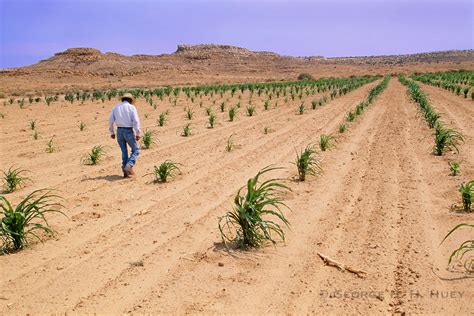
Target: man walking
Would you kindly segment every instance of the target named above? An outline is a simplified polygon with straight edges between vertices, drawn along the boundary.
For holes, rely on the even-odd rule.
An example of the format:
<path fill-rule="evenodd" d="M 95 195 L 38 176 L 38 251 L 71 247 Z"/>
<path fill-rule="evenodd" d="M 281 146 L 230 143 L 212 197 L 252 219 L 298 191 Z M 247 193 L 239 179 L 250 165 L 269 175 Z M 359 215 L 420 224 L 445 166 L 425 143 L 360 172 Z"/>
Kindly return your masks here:
<path fill-rule="evenodd" d="M 140 138 L 140 121 L 136 107 L 133 105 L 134 101 L 133 95 L 129 93 L 125 93 L 120 99 L 120 103 L 116 104 L 113 108 L 109 118 L 109 129 L 112 139 L 116 139 L 120 147 L 122 154 L 122 170 L 125 178 L 134 176 L 133 167 L 139 154 L 138 144 L 137 143 Z M 129 157 L 128 153 L 128 149 L 127 145 L 131 147 L 131 153 Z M 114 132 L 114 122 L 117 126 L 117 133 Z"/>

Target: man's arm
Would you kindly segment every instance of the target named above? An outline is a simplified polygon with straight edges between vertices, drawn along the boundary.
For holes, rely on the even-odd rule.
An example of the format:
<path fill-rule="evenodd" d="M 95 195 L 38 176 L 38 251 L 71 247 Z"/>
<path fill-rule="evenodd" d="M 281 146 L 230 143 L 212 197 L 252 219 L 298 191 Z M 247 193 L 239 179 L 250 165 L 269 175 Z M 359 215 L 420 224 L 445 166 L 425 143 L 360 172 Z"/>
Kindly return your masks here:
<path fill-rule="evenodd" d="M 114 114 L 114 110 L 113 108 L 109 117 L 109 131 L 113 139 L 114 135 L 115 137 L 114 126 L 115 118 Z"/>
<path fill-rule="evenodd" d="M 139 118 L 137 109 L 134 107 L 133 106 L 132 121 L 133 127 L 135 131 L 135 134 L 138 138 L 140 135 L 140 120 Z"/>

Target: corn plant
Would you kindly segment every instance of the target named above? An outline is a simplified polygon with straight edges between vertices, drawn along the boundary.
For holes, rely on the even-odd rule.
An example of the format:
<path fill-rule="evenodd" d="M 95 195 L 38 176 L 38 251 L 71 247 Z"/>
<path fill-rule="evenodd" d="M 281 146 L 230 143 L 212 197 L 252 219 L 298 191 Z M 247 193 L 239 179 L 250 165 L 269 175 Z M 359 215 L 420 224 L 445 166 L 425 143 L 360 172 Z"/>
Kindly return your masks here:
<path fill-rule="evenodd" d="M 235 107 L 231 107 L 228 111 L 229 121 L 232 122 L 233 122 L 237 112 L 237 108 L 234 106 Z"/>
<path fill-rule="evenodd" d="M 320 140 L 319 145 L 321 150 L 324 151 L 325 151 L 333 147 L 332 141 L 334 140 L 334 137 L 330 135 L 327 135 L 323 134 L 321 135 L 320 136 Z"/>
<path fill-rule="evenodd" d="M 97 145 L 92 148 L 90 152 L 85 155 L 81 160 L 83 164 L 88 165 L 95 165 L 99 164 L 102 159 L 106 154 L 104 146 L 100 145 Z"/>
<path fill-rule="evenodd" d="M 190 136 L 191 134 L 191 124 L 189 123 L 187 124 L 183 127 L 183 128 L 181 136 L 186 137 Z"/>
<path fill-rule="evenodd" d="M 36 140 L 39 138 L 39 134 L 37 130 L 35 130 L 33 134 L 33 139 Z"/>
<path fill-rule="evenodd" d="M 448 163 L 451 173 L 452 176 L 456 176 L 459 175 L 460 171 L 460 163 L 456 162 L 448 162 Z"/>
<path fill-rule="evenodd" d="M 48 153 L 52 153 L 57 151 L 57 148 L 55 144 L 54 143 L 53 138 L 51 138 L 47 143 L 46 152 Z"/>
<path fill-rule="evenodd" d="M 255 112 L 255 106 L 252 105 L 248 105 L 246 109 L 248 117 L 249 116 L 253 116 Z"/>
<path fill-rule="evenodd" d="M 207 124 L 208 128 L 214 128 L 215 122 L 216 124 L 217 117 L 215 113 L 210 113 L 210 115 L 209 115 Z"/>
<path fill-rule="evenodd" d="M 264 102 L 264 106 L 263 104 L 265 110 L 268 110 L 269 106 L 269 100 L 265 100 Z"/>
<path fill-rule="evenodd" d="M 226 146 L 225 148 L 227 152 L 231 152 L 234 148 L 234 143 L 232 137 L 233 139 L 234 134 L 231 134 L 229 138 L 227 140 Z"/>
<path fill-rule="evenodd" d="M 474 258 L 472 257 L 465 256 L 468 252 L 472 252 L 474 249 L 474 239 L 469 239 L 471 240 L 466 240 L 461 243 L 451 254 L 448 261 L 448 267 L 453 263 L 453 260 L 457 259 L 461 264 L 467 273 L 474 273 Z M 474 228 L 474 224 L 462 223 L 457 225 L 452 229 L 448 233 L 444 238 L 441 243 L 442 243 L 452 234 L 459 229 L 464 228 Z"/>
<path fill-rule="evenodd" d="M 220 109 L 222 113 L 225 111 L 225 102 L 222 102 L 220 105 Z"/>
<path fill-rule="evenodd" d="M 3 192 L 5 193 L 9 193 L 13 192 L 22 187 L 28 182 L 32 182 L 31 181 L 28 177 L 23 176 L 23 174 L 28 173 L 28 171 L 20 168 L 14 168 L 12 165 L 8 170 L 4 171 L 5 170 L 2 171 L 3 175 Z"/>
<path fill-rule="evenodd" d="M 85 123 L 81 121 L 79 124 L 79 129 L 80 131 L 84 131 L 86 127 L 86 124 Z"/>
<path fill-rule="evenodd" d="M 343 123 L 342 122 L 339 126 L 339 133 L 344 133 L 347 129 L 347 125 Z"/>
<path fill-rule="evenodd" d="M 319 160 L 317 159 L 316 154 L 316 150 L 313 146 L 309 145 L 305 149 L 300 151 L 297 155 L 296 159 L 294 163 L 296 165 L 298 173 L 298 179 L 301 181 L 305 181 L 307 175 L 315 175 L 322 170 L 321 164 Z"/>
<path fill-rule="evenodd" d="M 30 126 L 30 128 L 31 130 L 35 130 L 37 122 L 37 120 L 30 120 L 29 124 Z"/>
<path fill-rule="evenodd" d="M 167 120 L 166 114 L 167 113 L 163 112 L 159 114 L 159 118 L 158 118 L 157 122 L 160 127 L 164 126 L 165 121 Z"/>
<path fill-rule="evenodd" d="M 166 160 L 158 166 L 155 165 L 154 168 L 153 172 L 151 173 L 146 174 L 145 176 L 152 175 L 154 178 L 153 182 L 157 183 L 162 182 L 162 183 L 167 182 L 168 178 L 172 178 L 173 177 L 177 174 L 181 172 L 179 168 L 179 164 L 174 162 L 171 160 Z"/>
<path fill-rule="evenodd" d="M 186 110 L 186 114 L 185 116 L 188 120 L 192 120 L 192 119 L 194 115 L 194 113 L 191 108 L 187 108 Z"/>
<path fill-rule="evenodd" d="M 280 194 L 291 189 L 280 181 L 284 179 L 275 178 L 260 182 L 260 177 L 265 174 L 278 168 L 266 167 L 258 172 L 256 176 L 248 180 L 245 195 L 240 188 L 234 199 L 234 204 L 232 210 L 227 212 L 219 218 L 218 225 L 222 240 L 227 247 L 229 243 L 234 243 L 240 248 L 244 249 L 263 246 L 270 242 L 276 244 L 275 235 L 285 241 L 285 233 L 281 225 L 269 217 L 274 217 L 289 228 L 289 223 L 281 209 L 282 207 L 286 207 Z"/>
<path fill-rule="evenodd" d="M 299 105 L 298 110 L 300 115 L 304 114 L 305 110 L 305 107 L 304 102 Z"/>
<path fill-rule="evenodd" d="M 439 156 L 443 155 L 444 152 L 448 150 L 455 150 L 459 153 L 458 145 L 462 142 L 464 142 L 464 138 L 462 134 L 454 130 L 445 127 L 441 124 L 437 124 L 435 131 L 435 140 L 434 153 Z"/>
<path fill-rule="evenodd" d="M 148 149 L 152 146 L 150 145 L 156 144 L 155 140 L 154 139 L 154 134 L 155 132 L 151 130 L 145 130 L 144 134 L 143 132 L 141 147 L 144 149 Z"/>
<path fill-rule="evenodd" d="M 210 116 L 212 112 L 212 107 L 210 106 L 208 107 L 206 107 L 205 110 L 205 114 L 208 116 Z"/>
<path fill-rule="evenodd" d="M 471 206 L 474 199 L 474 180 L 472 180 L 467 183 L 466 184 L 462 183 L 459 188 L 459 191 L 461 195 L 463 206 L 464 211 L 469 212 L 471 211 Z"/>
<path fill-rule="evenodd" d="M 354 112 L 351 111 L 347 113 L 346 118 L 347 121 L 350 122 L 354 121 L 354 120 L 356 116 Z"/>
<path fill-rule="evenodd" d="M 35 190 L 14 207 L 4 196 L 0 196 L 0 205 L 3 215 L 0 228 L 0 238 L 3 244 L 2 249 L 3 253 L 7 253 L 11 250 L 18 250 L 23 248 L 28 245 L 31 237 L 35 238 L 42 242 L 42 240 L 36 231 L 42 231 L 48 234 L 52 234 L 53 230 L 49 226 L 47 221 L 45 215 L 52 212 L 58 212 L 64 215 L 60 210 L 61 206 L 56 200 L 60 197 L 56 195 L 52 194 L 50 190 Z"/>

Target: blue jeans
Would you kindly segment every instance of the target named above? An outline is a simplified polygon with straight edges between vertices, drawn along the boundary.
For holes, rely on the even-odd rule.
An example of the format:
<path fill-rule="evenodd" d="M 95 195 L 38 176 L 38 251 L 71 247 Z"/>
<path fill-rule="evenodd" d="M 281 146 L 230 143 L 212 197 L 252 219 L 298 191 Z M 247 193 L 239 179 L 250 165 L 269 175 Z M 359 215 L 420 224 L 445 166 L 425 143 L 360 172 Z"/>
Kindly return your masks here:
<path fill-rule="evenodd" d="M 139 150 L 138 145 L 136 141 L 134 133 L 132 129 L 124 128 L 117 128 L 116 138 L 118 143 L 121 149 L 122 155 L 122 172 L 126 165 L 133 167 L 139 154 Z M 129 157 L 128 153 L 128 149 L 127 144 L 131 149 L 131 153 Z"/>

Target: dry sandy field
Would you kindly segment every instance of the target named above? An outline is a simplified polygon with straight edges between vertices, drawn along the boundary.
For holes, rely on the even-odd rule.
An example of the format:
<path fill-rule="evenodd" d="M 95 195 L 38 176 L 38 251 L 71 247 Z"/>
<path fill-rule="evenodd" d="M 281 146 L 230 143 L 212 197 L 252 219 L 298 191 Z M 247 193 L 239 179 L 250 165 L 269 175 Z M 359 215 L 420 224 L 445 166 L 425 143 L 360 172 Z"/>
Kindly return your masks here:
<path fill-rule="evenodd" d="M 448 124 L 465 135 L 459 153 L 449 152 L 442 156 L 433 156 L 433 130 L 428 128 L 416 103 L 411 101 L 406 88 L 393 76 L 386 88 L 364 112 L 342 134 L 337 130 L 345 117 L 382 79 L 364 85 L 313 110 L 309 106 L 302 116 L 297 109 L 302 100 L 309 105 L 315 96 L 306 96 L 301 100 L 272 102 L 268 111 L 263 109 L 263 97 L 252 97 L 257 109 L 255 116 L 246 116 L 241 108 L 234 123 L 227 120 L 227 112 L 219 112 L 220 96 L 203 97 L 203 107 L 180 100 L 176 106 L 156 99 L 156 110 L 140 98 L 137 105 L 143 128 L 153 129 L 158 140 L 150 149 L 141 150 L 135 170 L 138 176 L 134 179 L 121 178 L 119 146 L 109 136 L 107 128 L 108 116 L 115 101 L 55 102 L 48 107 L 44 102 L 24 106 L 0 106 L 4 118 L 0 119 L 0 170 L 14 165 L 28 170 L 32 182 L 6 197 L 15 204 L 35 189 L 55 188 L 63 199 L 65 216 L 55 213 L 47 217 L 55 235 L 16 253 L 0 256 L 0 314 L 52 313 L 190 313 L 369 314 L 412 313 L 469 314 L 473 312 L 474 280 L 459 271 L 446 269 L 450 252 L 473 233 L 468 230 L 459 231 L 444 243 L 439 244 L 449 230 L 459 223 L 474 221 L 474 213 L 457 212 L 451 205 L 460 203 L 459 184 L 474 179 L 474 102 L 439 88 L 419 83 L 433 106 Z M 290 210 L 283 210 L 291 226 L 286 230 L 286 241 L 272 246 L 244 251 L 223 247 L 217 224 L 218 218 L 231 209 L 236 192 L 262 168 L 269 165 L 284 167 L 271 172 L 270 176 L 287 179 L 292 191 L 285 194 L 284 199 Z M 320 154 L 323 172 L 302 182 L 296 182 L 295 153 L 310 143 L 317 144 L 322 133 L 335 135 L 335 147 Z M 180 163 L 181 174 L 165 183 L 152 183 L 147 173 L 167 158 Z M 82 164 L 81 158 L 95 145 L 106 145 L 107 157 L 94 167 Z M 212 129 L 206 127 L 205 107 L 212 104 L 211 100 L 216 100 L 217 125 Z M 184 107 L 194 107 L 191 137 L 180 136 L 185 120 Z M 318 254 L 322 254 L 340 263 L 366 272 L 358 275 L 326 264 Z M 450 177 L 449 161 L 461 161 L 461 175 Z M 168 120 L 162 128 L 156 124 L 159 113 L 169 109 Z M 239 99 L 225 95 L 230 104 L 249 101 L 248 90 Z M 53 137 L 57 152 L 45 153 L 46 144 Z M 226 152 L 225 146 L 231 134 L 236 145 L 234 151 Z M 29 120 L 37 120 L 38 139 L 34 140 Z M 84 131 L 79 130 L 79 122 L 87 124 Z"/>

